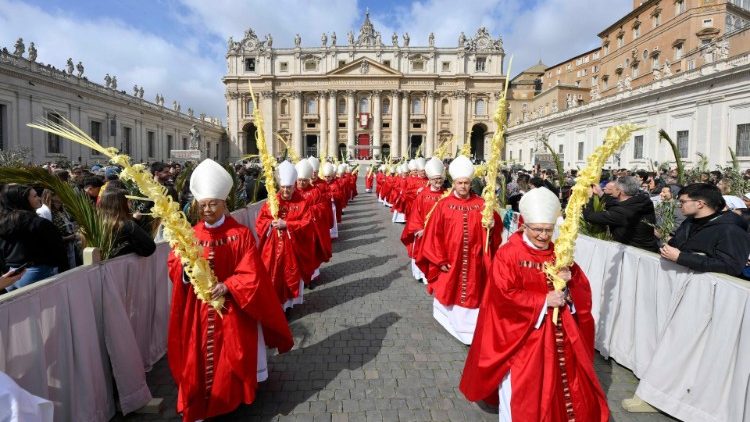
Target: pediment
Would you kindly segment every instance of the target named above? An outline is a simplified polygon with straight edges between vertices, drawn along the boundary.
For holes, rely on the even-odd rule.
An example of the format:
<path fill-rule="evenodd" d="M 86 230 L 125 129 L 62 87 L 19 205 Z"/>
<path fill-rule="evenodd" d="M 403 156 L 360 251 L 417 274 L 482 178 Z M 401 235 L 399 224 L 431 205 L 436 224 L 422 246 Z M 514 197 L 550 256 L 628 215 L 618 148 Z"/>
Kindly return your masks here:
<path fill-rule="evenodd" d="M 327 76 L 359 76 L 378 77 L 389 76 L 398 77 L 403 76 L 401 73 L 389 67 L 364 57 L 336 69 L 328 73 Z"/>

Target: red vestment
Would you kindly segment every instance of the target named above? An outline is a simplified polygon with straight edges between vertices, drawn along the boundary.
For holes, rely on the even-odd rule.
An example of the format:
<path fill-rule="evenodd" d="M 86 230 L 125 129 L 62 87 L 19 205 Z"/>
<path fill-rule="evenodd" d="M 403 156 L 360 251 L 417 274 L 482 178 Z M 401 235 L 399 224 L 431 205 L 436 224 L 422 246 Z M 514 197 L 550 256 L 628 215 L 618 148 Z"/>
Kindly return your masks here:
<path fill-rule="evenodd" d="M 348 179 L 350 187 L 351 195 L 351 199 L 352 199 L 358 195 L 357 186 L 358 172 L 357 174 L 351 173 L 349 174 L 348 175 Z"/>
<path fill-rule="evenodd" d="M 430 186 L 426 186 L 417 191 L 411 207 L 407 217 L 406 223 L 402 232 L 400 240 L 406 246 L 408 254 L 410 258 L 415 258 L 418 245 L 421 245 L 421 241 L 417 241 L 414 236 L 416 232 L 424 229 L 425 218 L 427 214 L 433 207 L 438 200 L 443 196 L 444 188 L 436 192 L 431 190 Z"/>
<path fill-rule="evenodd" d="M 336 209 L 335 217 L 337 222 L 341 224 L 342 218 L 342 212 L 345 205 L 344 192 L 341 188 L 340 184 L 335 179 L 330 182 L 326 182 L 332 199 L 335 205 Z"/>
<path fill-rule="evenodd" d="M 255 398 L 258 343 L 258 322 L 262 328 L 266 345 L 277 348 L 282 352 L 290 350 L 293 345 L 291 333 L 260 258 L 251 231 L 238 223 L 230 216 L 226 216 L 223 225 L 208 229 L 202 221 L 193 228 L 197 239 L 204 249 L 204 255 L 209 261 L 219 282 L 223 282 L 228 289 L 221 317 L 213 308 L 197 299 L 191 285 L 183 282 L 183 269 L 180 261 L 172 252 L 168 261 L 169 275 L 173 287 L 168 336 L 168 361 L 174 379 L 178 387 L 177 412 L 181 412 L 184 421 L 203 419 L 230 412 L 242 403 L 251 404 Z"/>
<path fill-rule="evenodd" d="M 271 278 L 280 303 L 283 304 L 288 300 L 299 296 L 300 279 L 308 284 L 316 267 L 313 243 L 314 229 L 312 225 L 311 214 L 307 204 L 300 192 L 295 189 L 291 199 L 287 201 L 277 194 L 279 204 L 278 219 L 285 220 L 288 228 L 281 230 L 273 229 L 271 225 L 273 218 L 266 202 L 262 207 L 256 220 L 256 232 L 259 238 L 262 261 Z"/>
<path fill-rule="evenodd" d="M 330 203 L 330 198 L 326 198 L 319 189 L 311 185 L 304 189 L 299 189 L 299 191 L 307 203 L 310 210 L 314 229 L 314 246 L 316 259 L 317 263 L 315 269 L 323 262 L 328 262 L 332 256 L 332 247 L 330 235 L 330 230 L 332 210 Z"/>
<path fill-rule="evenodd" d="M 606 398 L 594 370 L 594 321 L 591 315 L 591 290 L 585 275 L 575 263 L 571 268 L 572 278 L 568 286 L 575 310 L 573 315 L 567 305 L 561 308 L 557 327 L 552 321 L 552 308 L 549 308 L 539 328 L 534 328 L 545 305 L 547 294 L 552 288 L 543 272 L 543 264 L 554 260 L 554 245 L 545 250 L 536 250 L 523 242 L 523 232 L 517 232 L 497 252 L 493 261 L 489 283 L 481 305 L 473 342 L 468 355 L 460 385 L 461 390 L 470 401 L 486 400 L 490 403 L 498 403 L 498 388 L 503 378 L 510 370 L 511 402 L 511 414 L 514 420 L 529 421 L 567 421 L 573 419 L 580 421 L 609 421 L 609 413 Z M 570 391 L 566 400 L 566 388 Z"/>
<path fill-rule="evenodd" d="M 403 193 L 406 186 L 406 176 L 399 176 L 395 179 L 393 188 L 391 192 L 390 198 L 388 202 L 392 204 L 392 212 L 398 212 L 403 213 L 403 200 L 404 198 Z"/>
<path fill-rule="evenodd" d="M 421 253 L 418 264 L 420 268 L 433 266 L 451 265 L 447 272 L 440 272 L 436 279 L 430 280 L 427 273 L 429 283 L 435 298 L 444 306 L 458 305 L 464 308 L 478 308 L 480 303 L 489 270 L 490 258 L 502 241 L 502 221 L 497 213 L 494 213 L 494 228 L 490 231 L 489 254 L 484 253 L 486 231 L 481 223 L 484 200 L 472 192 L 467 199 L 458 198 L 455 192 L 438 202 L 425 228 Z"/>

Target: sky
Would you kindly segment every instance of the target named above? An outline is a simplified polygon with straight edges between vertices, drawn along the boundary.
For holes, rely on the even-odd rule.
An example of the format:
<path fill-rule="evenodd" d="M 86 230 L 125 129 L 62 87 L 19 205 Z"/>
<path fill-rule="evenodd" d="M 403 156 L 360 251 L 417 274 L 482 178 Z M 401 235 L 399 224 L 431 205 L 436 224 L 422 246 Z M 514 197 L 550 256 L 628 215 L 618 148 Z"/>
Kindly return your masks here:
<path fill-rule="evenodd" d="M 471 37 L 483 25 L 493 37 L 502 36 L 507 59 L 513 55 L 512 77 L 541 60 L 550 66 L 600 45 L 597 34 L 632 10 L 632 0 L 401 0 L 100 0 L 0 0 L 0 48 L 5 47 L 12 52 L 16 39 L 22 37 L 27 47 L 33 41 L 38 51 L 38 61 L 63 69 L 69 56 L 76 63 L 83 62 L 87 79 L 103 84 L 104 74 L 117 75 L 118 88 L 131 92 L 134 84 L 144 88 L 144 98 L 153 101 L 157 93 L 163 95 L 168 106 L 177 100 L 183 111 L 193 107 L 196 114 L 205 113 L 226 122 L 226 106 L 222 79 L 226 70 L 225 58 L 227 39 L 241 40 L 246 29 L 252 28 L 256 34 L 272 34 L 275 47 L 292 47 L 295 33 L 302 36 L 302 46 L 319 46 L 321 34 L 334 32 L 344 41 L 348 31 L 358 32 L 367 9 L 375 28 L 389 40 L 392 33 L 409 33 L 412 46 L 427 45 L 428 34 L 434 31 L 436 47 L 451 47 L 457 44 L 460 31 Z"/>

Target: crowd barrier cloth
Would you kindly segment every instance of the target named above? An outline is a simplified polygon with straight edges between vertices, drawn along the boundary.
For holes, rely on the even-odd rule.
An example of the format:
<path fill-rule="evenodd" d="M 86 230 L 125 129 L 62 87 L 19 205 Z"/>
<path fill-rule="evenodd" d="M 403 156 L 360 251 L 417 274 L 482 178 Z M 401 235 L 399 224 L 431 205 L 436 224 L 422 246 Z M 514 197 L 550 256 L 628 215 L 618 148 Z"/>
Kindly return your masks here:
<path fill-rule="evenodd" d="M 147 405 L 152 397 L 146 382 L 145 373 L 165 355 L 171 287 L 167 274 L 166 261 L 170 250 L 168 244 L 161 242 L 151 257 L 141 257 L 131 254 L 88 266 L 83 266 L 0 296 L 0 370 L 8 375 L 22 388 L 30 393 L 54 402 L 54 421 L 98 422 L 110 420 L 115 414 L 117 401 L 124 415 Z M 259 202 L 232 213 L 236 219 L 254 232 L 255 220 L 263 202 Z"/>

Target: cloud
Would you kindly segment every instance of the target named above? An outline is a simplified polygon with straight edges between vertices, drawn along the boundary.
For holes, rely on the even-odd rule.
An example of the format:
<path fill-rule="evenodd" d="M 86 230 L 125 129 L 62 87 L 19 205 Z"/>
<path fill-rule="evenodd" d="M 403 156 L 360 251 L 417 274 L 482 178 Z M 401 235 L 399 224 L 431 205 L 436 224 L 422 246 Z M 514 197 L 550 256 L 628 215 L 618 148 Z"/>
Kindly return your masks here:
<path fill-rule="evenodd" d="M 95 82 L 103 83 L 104 74 L 117 75 L 119 89 L 131 93 L 134 84 L 144 87 L 144 97 L 152 102 L 157 92 L 165 97 L 165 103 L 171 106 L 173 100 L 179 101 L 184 112 L 191 106 L 197 114 L 202 112 L 224 119 L 226 106 L 221 78 L 226 68 L 222 59 L 201 54 L 199 42 L 189 37 L 179 44 L 169 42 L 159 36 L 141 31 L 118 19 L 106 18 L 84 19 L 62 11 L 51 11 L 15 1 L 0 0 L 0 43 L 12 51 L 16 38 L 23 37 L 28 51 L 29 42 L 34 42 L 38 51 L 38 61 L 50 64 L 58 68 L 64 68 L 67 59 L 71 57 L 75 63 L 82 61 L 86 69 L 84 76 Z"/>

